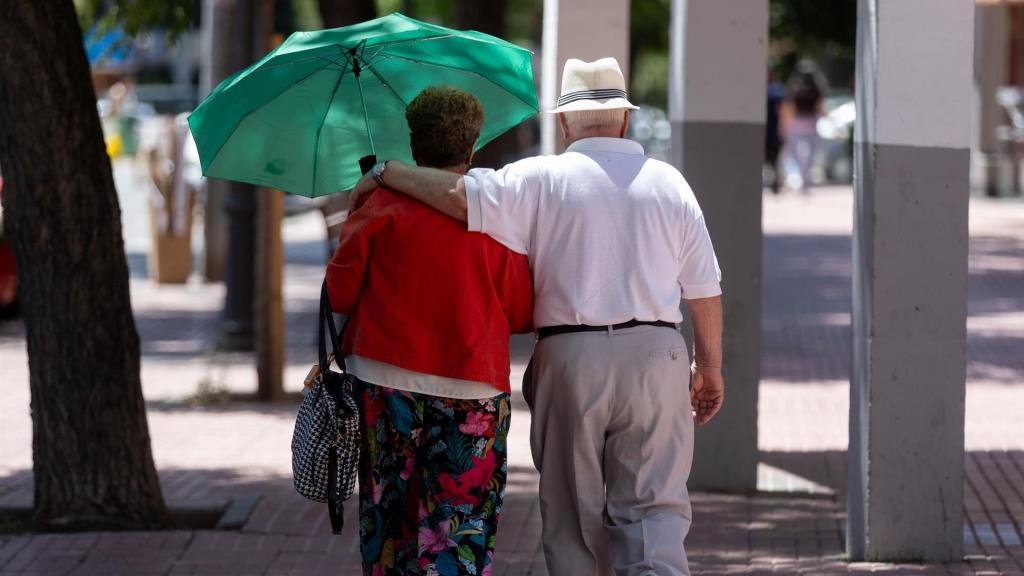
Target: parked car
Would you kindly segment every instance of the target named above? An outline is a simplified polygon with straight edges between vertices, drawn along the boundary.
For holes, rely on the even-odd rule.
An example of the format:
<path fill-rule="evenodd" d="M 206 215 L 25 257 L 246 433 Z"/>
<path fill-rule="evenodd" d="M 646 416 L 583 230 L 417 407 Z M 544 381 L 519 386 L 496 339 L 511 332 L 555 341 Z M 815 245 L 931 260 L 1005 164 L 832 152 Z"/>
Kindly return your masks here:
<path fill-rule="evenodd" d="M 12 249 L 4 233 L 2 204 L 0 207 L 0 317 L 6 317 L 14 314 L 17 306 L 17 278 Z M 3 190 L 3 179 L 0 175 L 0 198 L 2 198 Z"/>
<path fill-rule="evenodd" d="M 825 181 L 837 183 L 847 183 L 852 181 L 853 171 L 853 135 L 856 116 L 856 106 L 852 94 L 847 92 L 838 92 L 831 95 L 825 99 L 825 114 L 818 120 L 816 128 L 822 142 L 816 162 L 822 171 Z"/>

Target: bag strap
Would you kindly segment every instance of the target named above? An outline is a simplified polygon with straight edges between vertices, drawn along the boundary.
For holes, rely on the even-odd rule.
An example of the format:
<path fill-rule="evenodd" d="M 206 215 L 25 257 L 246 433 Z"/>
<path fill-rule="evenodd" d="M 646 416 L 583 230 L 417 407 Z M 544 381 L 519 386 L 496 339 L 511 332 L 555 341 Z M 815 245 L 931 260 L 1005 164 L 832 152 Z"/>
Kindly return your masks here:
<path fill-rule="evenodd" d="M 330 522 L 333 534 L 339 535 L 342 534 L 344 523 L 344 505 L 337 494 L 337 484 L 339 480 L 337 477 L 337 466 L 338 450 L 336 446 L 332 446 L 328 452 L 328 500 L 327 504 Z"/>
<path fill-rule="evenodd" d="M 321 289 L 320 309 L 318 321 L 318 358 L 321 374 L 326 374 L 330 367 L 325 332 L 330 336 L 331 348 L 335 361 L 342 373 L 346 373 L 346 368 L 340 345 L 348 324 L 348 315 L 343 323 L 340 337 L 336 326 L 328 294 L 326 277 Z M 338 496 L 338 449 L 336 445 L 328 449 L 328 499 L 327 506 L 333 534 L 341 534 L 344 526 L 344 503 Z"/>
<path fill-rule="evenodd" d="M 346 372 L 344 358 L 341 353 L 341 344 L 348 322 L 348 317 L 344 320 L 340 336 L 335 323 L 332 309 L 330 305 L 326 277 L 322 285 L 318 323 L 318 358 L 321 374 L 325 373 L 329 368 L 331 363 L 328 357 L 328 352 L 325 339 L 325 324 L 331 341 L 331 352 L 333 352 L 335 361 L 343 373 Z"/>
<path fill-rule="evenodd" d="M 343 337 L 348 323 L 348 316 L 347 316 L 340 332 L 341 338 L 336 327 L 328 295 L 327 280 L 325 276 L 321 292 L 320 311 L 318 322 L 318 330 L 319 366 L 322 375 L 329 369 L 330 363 L 327 358 L 327 354 L 324 337 L 324 323 L 326 322 L 331 338 L 334 359 L 342 373 L 347 373 L 344 358 L 341 354 L 339 343 Z M 376 155 L 370 155 L 360 158 L 359 162 L 361 174 L 367 174 L 377 162 Z"/>

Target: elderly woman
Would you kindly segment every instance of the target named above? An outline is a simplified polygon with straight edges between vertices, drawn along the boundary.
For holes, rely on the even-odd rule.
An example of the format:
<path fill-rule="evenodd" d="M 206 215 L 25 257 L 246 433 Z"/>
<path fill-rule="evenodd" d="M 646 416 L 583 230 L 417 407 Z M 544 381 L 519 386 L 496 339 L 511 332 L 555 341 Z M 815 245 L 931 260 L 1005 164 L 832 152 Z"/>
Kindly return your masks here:
<path fill-rule="evenodd" d="M 485 235 L 467 232 L 459 222 L 399 193 L 380 187 L 358 201 L 343 228 L 338 249 L 328 266 L 327 281 L 332 309 L 350 316 L 343 345 L 347 369 L 360 380 L 364 426 L 363 457 L 360 467 L 360 531 L 363 572 L 367 576 L 425 574 L 445 576 L 490 574 L 507 470 L 506 441 L 510 421 L 508 340 L 510 333 L 531 331 L 532 284 L 526 258 L 509 250 Z M 413 157 L 417 163 L 462 174 L 468 169 L 483 119 L 483 108 L 474 96 L 450 87 L 428 87 L 406 107 Z"/>

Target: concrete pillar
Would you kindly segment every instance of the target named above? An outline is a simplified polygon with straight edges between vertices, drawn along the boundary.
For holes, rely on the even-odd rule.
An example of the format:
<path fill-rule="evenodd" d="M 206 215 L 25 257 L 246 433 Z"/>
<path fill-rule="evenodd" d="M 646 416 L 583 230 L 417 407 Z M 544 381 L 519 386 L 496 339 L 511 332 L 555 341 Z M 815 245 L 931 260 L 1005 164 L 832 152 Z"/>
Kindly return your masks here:
<path fill-rule="evenodd" d="M 541 75 L 541 154 L 555 154 L 561 152 L 564 148 L 555 117 L 544 112 L 555 107 L 560 87 L 562 70 L 567 59 L 572 58 L 591 61 L 606 57 L 616 58 L 628 83 L 629 76 L 630 0 L 544 0 L 543 37 Z"/>
<path fill-rule="evenodd" d="M 672 161 L 690 183 L 703 210 L 723 273 L 725 402 L 723 410 L 711 423 L 697 431 L 691 488 L 735 492 L 752 492 L 756 489 L 758 390 L 760 372 L 762 247 L 761 210 L 766 104 L 768 13 L 768 0 L 673 0 L 671 21 L 669 115 L 672 126 Z"/>
<path fill-rule="evenodd" d="M 853 243 L 853 356 L 850 417 L 848 553 L 852 559 L 949 561 L 962 556 L 966 307 L 967 283 L 970 113 L 972 82 L 974 1 L 970 0 L 859 0 L 857 67 L 856 185 Z"/>

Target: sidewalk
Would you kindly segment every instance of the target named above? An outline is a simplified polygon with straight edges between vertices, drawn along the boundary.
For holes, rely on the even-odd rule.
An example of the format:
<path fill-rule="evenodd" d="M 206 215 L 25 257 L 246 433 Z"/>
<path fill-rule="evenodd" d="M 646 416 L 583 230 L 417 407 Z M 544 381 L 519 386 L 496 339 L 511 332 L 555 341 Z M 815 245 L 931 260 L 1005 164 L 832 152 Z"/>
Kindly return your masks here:
<path fill-rule="evenodd" d="M 694 527 L 686 543 L 694 574 L 1024 574 L 1024 421 L 1019 415 L 1024 399 L 1024 203 L 972 201 L 967 410 L 966 562 L 948 566 L 901 566 L 843 562 L 844 545 L 850 286 L 849 235 L 852 205 L 849 189 L 824 189 L 809 197 L 765 197 L 764 357 L 759 422 L 762 462 L 758 478 L 763 492 L 753 497 L 694 494 Z M 201 387 L 243 393 L 256 389 L 250 356 L 210 354 L 223 294 L 221 286 L 159 287 L 146 280 L 143 254 L 130 253 L 132 299 L 143 347 L 143 383 L 155 456 L 167 502 L 175 509 L 220 509 L 232 504 L 248 514 L 241 529 L 27 536 L 0 534 L 0 574 L 213 575 L 358 574 L 354 500 L 348 505 L 345 536 L 330 536 L 323 508 L 299 498 L 291 488 L 289 449 L 295 406 L 239 402 L 194 406 L 186 401 Z M 32 501 L 31 448 L 27 363 L 22 326 L 12 322 L 0 326 L 0 438 L 0 508 L 28 508 Z M 528 450 L 529 413 L 517 392 L 510 441 L 510 476 L 493 575 L 544 575 L 536 476 Z M 296 392 L 315 355 L 313 326 L 325 255 L 319 216 L 306 214 L 286 222 L 287 387 Z M 530 351 L 529 338 L 513 342 L 513 383 L 518 383 Z"/>

